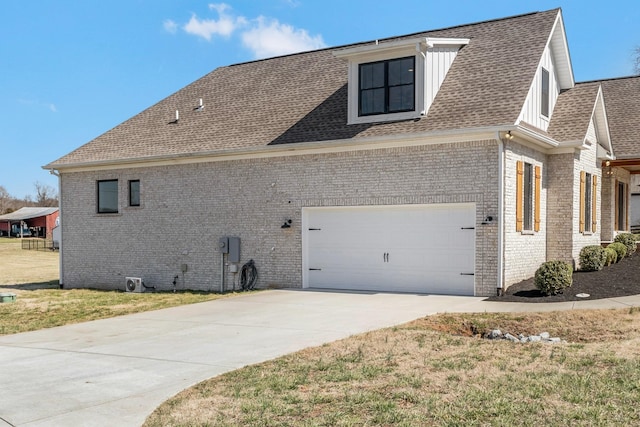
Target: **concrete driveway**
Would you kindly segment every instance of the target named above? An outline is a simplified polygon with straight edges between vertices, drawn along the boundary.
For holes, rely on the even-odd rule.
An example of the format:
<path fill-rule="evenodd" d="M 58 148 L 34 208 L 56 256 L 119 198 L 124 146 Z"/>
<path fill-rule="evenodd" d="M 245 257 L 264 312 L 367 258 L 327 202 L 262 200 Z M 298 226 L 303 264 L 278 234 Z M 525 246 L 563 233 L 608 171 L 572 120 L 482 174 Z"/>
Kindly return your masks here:
<path fill-rule="evenodd" d="M 544 304 L 489 302 L 477 297 L 287 290 L 278 290 L 245 295 L 203 303 L 19 334 L 0 337 L 0 426 L 139 426 L 154 409 L 169 397 L 200 381 L 243 366 L 264 361 L 311 346 L 316 346 L 355 334 L 398 324 L 439 312 L 511 312 L 606 308 L 623 308 L 640 305 L 640 296 L 603 300 Z"/>
<path fill-rule="evenodd" d="M 200 381 L 243 366 L 264 361 L 311 346 L 315 346 L 359 333 L 406 322 L 435 312 L 452 311 L 475 311 L 482 298 L 400 294 L 323 292 L 292 290 L 278 290 L 245 295 L 203 303 L 19 334 L 0 337 L 0 426 L 139 426 L 158 405 L 180 391 Z"/>

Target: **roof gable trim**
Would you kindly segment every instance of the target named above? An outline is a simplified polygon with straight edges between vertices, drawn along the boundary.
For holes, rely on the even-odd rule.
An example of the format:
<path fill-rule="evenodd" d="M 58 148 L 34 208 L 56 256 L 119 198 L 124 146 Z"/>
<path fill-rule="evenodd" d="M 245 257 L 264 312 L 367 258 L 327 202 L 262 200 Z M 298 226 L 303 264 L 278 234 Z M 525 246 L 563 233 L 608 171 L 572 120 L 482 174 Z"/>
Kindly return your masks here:
<path fill-rule="evenodd" d="M 424 48 L 447 47 L 461 47 L 470 43 L 470 38 L 445 38 L 421 37 L 389 42 L 380 43 L 377 39 L 375 44 L 360 45 L 350 48 L 334 51 L 333 55 L 339 58 L 348 58 L 364 54 L 387 52 L 407 48 L 415 45 L 417 52 L 423 52 Z"/>
<path fill-rule="evenodd" d="M 573 88 L 575 84 L 568 44 L 561 11 L 559 10 L 547 44 L 550 48 L 556 65 L 558 77 L 561 89 L 566 89 Z"/>

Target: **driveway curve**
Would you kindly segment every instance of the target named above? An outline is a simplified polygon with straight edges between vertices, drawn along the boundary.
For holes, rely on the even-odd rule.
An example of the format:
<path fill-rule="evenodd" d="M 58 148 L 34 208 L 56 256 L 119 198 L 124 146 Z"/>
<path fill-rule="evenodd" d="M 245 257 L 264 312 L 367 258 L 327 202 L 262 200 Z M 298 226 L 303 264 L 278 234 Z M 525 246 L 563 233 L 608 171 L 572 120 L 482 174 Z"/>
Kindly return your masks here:
<path fill-rule="evenodd" d="M 477 297 L 289 290 L 272 290 L 197 304 L 0 337 L 0 426 L 139 426 L 154 409 L 168 398 L 198 382 L 241 367 L 364 332 L 403 323 L 426 315 L 443 312 L 506 311 L 537 311 L 543 308 L 540 304 L 530 304 L 527 308 L 512 304 L 488 303 Z M 556 309 L 576 308 L 560 306 Z"/>

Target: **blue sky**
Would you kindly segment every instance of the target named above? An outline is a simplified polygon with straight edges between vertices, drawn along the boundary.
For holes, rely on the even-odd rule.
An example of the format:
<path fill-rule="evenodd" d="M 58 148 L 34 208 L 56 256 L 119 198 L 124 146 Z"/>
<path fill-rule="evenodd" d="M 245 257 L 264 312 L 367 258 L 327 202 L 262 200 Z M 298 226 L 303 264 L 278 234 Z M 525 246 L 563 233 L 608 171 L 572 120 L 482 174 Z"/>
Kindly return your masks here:
<path fill-rule="evenodd" d="M 328 46 L 335 46 L 562 7 L 575 76 L 580 81 L 632 75 L 632 51 L 640 42 L 640 4 L 635 0 L 582 1 L 462 0 L 449 2 L 426 0 L 229 0 L 225 2 L 186 0 L 25 0 L 3 2 L 0 32 L 0 183 L 14 197 L 35 196 L 35 181 L 57 188 L 57 179 L 40 167 L 68 153 L 219 66 Z"/>

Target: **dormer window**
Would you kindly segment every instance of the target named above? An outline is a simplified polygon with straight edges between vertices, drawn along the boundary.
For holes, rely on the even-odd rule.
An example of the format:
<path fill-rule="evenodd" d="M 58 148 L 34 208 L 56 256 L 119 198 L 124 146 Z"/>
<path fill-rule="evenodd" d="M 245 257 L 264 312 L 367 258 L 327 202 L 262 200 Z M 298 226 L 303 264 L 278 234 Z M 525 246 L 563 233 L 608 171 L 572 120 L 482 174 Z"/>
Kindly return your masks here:
<path fill-rule="evenodd" d="M 359 108 L 358 115 L 362 116 L 412 111 L 415 111 L 415 56 L 396 59 L 359 64 Z"/>
<path fill-rule="evenodd" d="M 461 47 L 469 43 L 469 39 L 452 39 L 424 37 L 366 44 L 335 51 L 334 56 L 349 60 L 348 91 L 348 124 L 368 123 L 414 119 L 427 114 L 432 102 L 456 56 Z M 439 71 L 428 75 L 426 69 Z"/>

